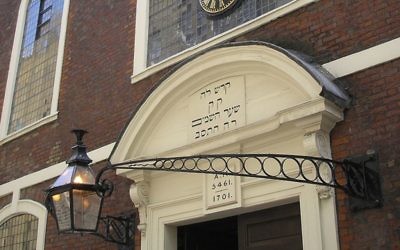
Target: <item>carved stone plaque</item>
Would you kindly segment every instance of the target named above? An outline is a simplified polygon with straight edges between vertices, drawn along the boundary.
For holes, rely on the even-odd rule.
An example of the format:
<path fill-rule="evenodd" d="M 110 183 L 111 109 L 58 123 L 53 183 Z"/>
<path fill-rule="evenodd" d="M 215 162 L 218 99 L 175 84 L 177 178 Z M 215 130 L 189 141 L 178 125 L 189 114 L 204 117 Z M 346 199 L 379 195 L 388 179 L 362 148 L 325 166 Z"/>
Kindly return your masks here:
<path fill-rule="evenodd" d="M 237 76 L 220 80 L 210 84 L 198 90 L 189 97 L 189 110 L 190 114 L 189 129 L 189 142 L 199 141 L 240 127 L 245 125 L 245 91 L 244 76 Z"/>
<path fill-rule="evenodd" d="M 211 174 L 206 176 L 206 209 L 210 209 L 227 205 L 237 202 L 236 185 L 236 179 L 234 176 L 217 174 Z"/>

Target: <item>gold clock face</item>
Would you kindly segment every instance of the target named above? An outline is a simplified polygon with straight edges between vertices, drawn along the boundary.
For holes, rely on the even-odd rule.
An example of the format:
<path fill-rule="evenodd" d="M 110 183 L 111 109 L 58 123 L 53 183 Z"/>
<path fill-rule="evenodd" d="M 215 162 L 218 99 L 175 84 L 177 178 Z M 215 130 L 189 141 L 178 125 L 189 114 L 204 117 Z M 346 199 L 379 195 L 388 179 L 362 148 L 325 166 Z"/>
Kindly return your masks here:
<path fill-rule="evenodd" d="M 235 3 L 239 0 L 199 0 L 201 6 L 203 10 L 212 15 L 216 15 L 220 14 L 224 12 L 235 5 Z"/>

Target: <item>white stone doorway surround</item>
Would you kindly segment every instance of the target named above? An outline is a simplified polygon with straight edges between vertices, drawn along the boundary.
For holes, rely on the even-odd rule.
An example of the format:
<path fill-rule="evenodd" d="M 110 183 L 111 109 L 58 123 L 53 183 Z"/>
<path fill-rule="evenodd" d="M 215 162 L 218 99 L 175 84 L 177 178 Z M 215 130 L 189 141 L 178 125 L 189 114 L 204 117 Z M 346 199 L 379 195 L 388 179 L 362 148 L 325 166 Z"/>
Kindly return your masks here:
<path fill-rule="evenodd" d="M 258 43 L 240 43 L 215 48 L 189 60 L 173 70 L 154 90 L 133 116 L 117 144 L 111 157 L 112 163 L 136 159 L 203 154 L 230 153 L 276 153 L 331 157 L 329 133 L 336 123 L 343 119 L 343 109 L 335 99 L 346 99 L 346 95 L 313 66 L 292 53 L 270 44 Z M 231 177 L 232 185 L 229 190 L 233 198 L 226 202 L 209 201 L 215 194 L 210 188 L 210 175 L 134 170 L 122 170 L 117 173 L 135 181 L 130 190 L 132 199 L 140 214 L 141 250 L 176 250 L 177 238 L 177 226 L 221 218 L 295 202 L 300 202 L 303 244 L 303 249 L 339 249 L 334 191 L 308 184 L 243 177 Z M 336 98 L 325 98 L 320 94 L 327 91 Z M 308 174 L 313 174 L 311 169 Z"/>

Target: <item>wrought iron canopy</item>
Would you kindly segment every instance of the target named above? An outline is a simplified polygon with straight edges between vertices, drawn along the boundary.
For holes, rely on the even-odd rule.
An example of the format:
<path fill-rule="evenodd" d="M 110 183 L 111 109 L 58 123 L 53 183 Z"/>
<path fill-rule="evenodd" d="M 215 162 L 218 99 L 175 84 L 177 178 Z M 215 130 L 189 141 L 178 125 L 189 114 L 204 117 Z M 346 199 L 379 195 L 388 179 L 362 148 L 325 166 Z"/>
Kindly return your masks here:
<path fill-rule="evenodd" d="M 382 197 L 380 187 L 380 179 L 378 169 L 377 154 L 370 154 L 365 156 L 350 158 L 341 161 L 337 161 L 323 158 L 297 155 L 273 154 L 210 154 L 202 155 L 158 158 L 128 161 L 115 164 L 110 164 L 99 172 L 96 178 L 96 183 L 102 186 L 102 190 L 109 190 L 111 187 L 110 183 L 105 184 L 106 180 L 102 180 L 102 175 L 107 171 L 117 169 L 129 169 L 194 173 L 217 174 L 271 179 L 312 184 L 325 186 L 343 190 L 350 196 L 359 200 L 357 204 L 352 205 L 352 209 L 357 210 L 365 208 L 378 207 L 382 205 Z"/>
<path fill-rule="evenodd" d="M 351 198 L 350 203 L 351 209 L 358 210 L 382 206 L 382 200 L 377 155 L 373 153 L 365 156 L 349 158 L 342 161 L 337 161 L 323 158 L 297 155 L 273 154 L 216 154 L 146 159 L 128 161 L 115 164 L 110 163 L 98 173 L 95 179 L 89 166 L 90 160 L 86 153 L 86 148 L 82 141 L 83 135 L 87 132 L 82 130 L 73 130 L 77 138 L 77 142 L 73 149 L 73 156 L 67 161 L 68 167 L 64 172 L 46 192 L 46 207 L 55 218 L 60 232 L 86 232 L 99 236 L 108 241 L 129 246 L 134 244 L 134 237 L 135 219 L 133 215 L 116 217 L 112 216 L 101 216 L 101 207 L 103 198 L 109 196 L 113 191 L 113 184 L 109 180 L 102 178 L 103 174 L 108 171 L 118 169 L 129 169 L 213 174 L 230 175 L 288 181 L 319 185 L 340 189 L 347 193 Z"/>

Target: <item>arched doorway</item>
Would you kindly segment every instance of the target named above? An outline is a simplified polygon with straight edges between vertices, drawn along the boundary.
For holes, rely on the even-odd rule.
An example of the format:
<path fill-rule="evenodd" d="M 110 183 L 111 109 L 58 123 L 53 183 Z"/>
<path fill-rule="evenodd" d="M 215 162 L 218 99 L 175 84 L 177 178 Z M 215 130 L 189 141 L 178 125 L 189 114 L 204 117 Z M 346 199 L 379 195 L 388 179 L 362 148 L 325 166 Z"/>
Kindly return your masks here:
<path fill-rule="evenodd" d="M 306 62 L 299 56 L 270 44 L 253 42 L 232 44 L 213 49 L 187 61 L 171 72 L 148 97 L 127 126 L 111 157 L 112 163 L 135 159 L 213 153 L 282 153 L 330 157 L 329 133 L 335 123 L 343 119 L 342 110 L 348 99 L 347 95 L 336 86 L 316 67 Z M 318 188 L 313 185 L 240 177 L 194 174 L 149 172 L 138 170 L 117 172 L 134 180 L 135 184 L 131 188 L 131 196 L 140 213 L 140 223 L 138 227 L 142 233 L 142 249 L 178 249 L 180 228 L 198 223 L 236 216 L 290 204 L 298 204 L 301 221 L 301 243 L 304 249 L 338 249 L 334 193 L 329 188 Z M 309 175 L 315 174 L 310 167 Z"/>

